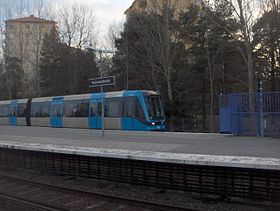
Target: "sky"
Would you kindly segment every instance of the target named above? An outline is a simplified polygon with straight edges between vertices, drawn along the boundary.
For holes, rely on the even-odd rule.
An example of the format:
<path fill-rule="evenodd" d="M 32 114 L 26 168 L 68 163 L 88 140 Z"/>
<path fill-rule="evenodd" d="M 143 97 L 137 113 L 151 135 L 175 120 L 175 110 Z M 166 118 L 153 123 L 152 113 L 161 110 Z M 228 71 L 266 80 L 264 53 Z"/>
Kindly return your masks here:
<path fill-rule="evenodd" d="M 134 0 L 42 0 L 52 8 L 60 7 L 65 5 L 70 6 L 75 4 L 79 4 L 84 5 L 93 10 L 97 19 L 99 25 L 99 29 L 101 34 L 106 34 L 109 26 L 114 23 L 118 23 L 125 19 L 124 13 L 126 9 L 130 7 Z M 2 8 L 13 8 L 21 2 L 31 5 L 35 2 L 40 0 L 0 0 L 0 13 Z"/>
<path fill-rule="evenodd" d="M 126 9 L 130 7 L 130 6 L 134 0 L 49 0 L 49 4 L 53 6 L 65 5 L 78 4 L 82 4 L 88 6 L 88 8 L 93 9 L 94 12 L 101 27 L 100 28 L 103 32 L 107 29 L 109 25 L 115 22 L 119 22 L 125 19 L 124 13 Z"/>

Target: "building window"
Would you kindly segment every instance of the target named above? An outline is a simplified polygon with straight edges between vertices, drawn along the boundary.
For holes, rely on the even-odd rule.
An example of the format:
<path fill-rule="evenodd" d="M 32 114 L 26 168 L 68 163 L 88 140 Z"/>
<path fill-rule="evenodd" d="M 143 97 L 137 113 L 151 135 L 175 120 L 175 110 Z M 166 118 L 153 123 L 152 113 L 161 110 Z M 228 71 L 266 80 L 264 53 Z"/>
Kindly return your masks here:
<path fill-rule="evenodd" d="M 13 32 L 10 32 L 8 35 L 8 36 L 10 39 L 14 39 L 15 36 Z"/>
<path fill-rule="evenodd" d="M 139 0 L 139 7 L 142 8 L 146 8 L 147 6 L 147 0 Z"/>

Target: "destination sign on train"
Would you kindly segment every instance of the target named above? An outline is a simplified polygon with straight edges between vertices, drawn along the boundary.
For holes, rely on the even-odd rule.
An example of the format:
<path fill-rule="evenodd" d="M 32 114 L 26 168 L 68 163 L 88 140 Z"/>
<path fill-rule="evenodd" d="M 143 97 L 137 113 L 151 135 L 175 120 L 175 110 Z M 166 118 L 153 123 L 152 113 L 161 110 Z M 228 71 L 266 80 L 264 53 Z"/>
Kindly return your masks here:
<path fill-rule="evenodd" d="M 89 79 L 89 87 L 92 87 L 90 88 L 95 87 L 106 86 L 115 85 L 115 76 L 110 76 L 106 77 L 98 78 Z"/>

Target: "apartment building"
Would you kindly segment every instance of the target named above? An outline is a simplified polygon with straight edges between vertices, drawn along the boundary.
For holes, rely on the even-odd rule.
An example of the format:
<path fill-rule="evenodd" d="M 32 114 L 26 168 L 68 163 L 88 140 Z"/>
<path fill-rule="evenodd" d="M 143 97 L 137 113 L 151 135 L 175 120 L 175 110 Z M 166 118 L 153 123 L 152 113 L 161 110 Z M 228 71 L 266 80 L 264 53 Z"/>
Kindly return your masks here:
<path fill-rule="evenodd" d="M 41 50 L 46 36 L 50 35 L 52 29 L 55 29 L 56 25 L 56 22 L 32 16 L 21 18 L 15 19 L 11 19 L 6 21 L 6 52 L 9 57 L 13 57 L 17 58 L 20 62 L 21 68 L 23 71 L 23 88 L 22 92 L 25 97 L 33 96 L 39 92 L 39 69 L 41 54 Z"/>
<path fill-rule="evenodd" d="M 188 11 L 193 4 L 200 4 L 200 0 L 135 0 L 132 4 L 125 12 L 126 17 L 129 18 L 130 15 L 134 13 L 140 13 L 144 12 L 148 13 L 155 12 L 159 14 L 161 13 L 162 8 L 166 6 L 174 9 L 175 18 L 176 17 L 178 18 L 180 13 Z"/>

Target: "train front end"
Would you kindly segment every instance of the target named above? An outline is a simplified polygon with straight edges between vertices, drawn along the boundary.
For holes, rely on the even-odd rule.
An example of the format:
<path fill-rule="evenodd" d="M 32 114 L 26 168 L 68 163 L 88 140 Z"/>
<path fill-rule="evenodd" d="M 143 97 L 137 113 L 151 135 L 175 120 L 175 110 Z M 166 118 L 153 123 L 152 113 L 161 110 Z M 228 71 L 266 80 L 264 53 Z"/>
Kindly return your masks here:
<path fill-rule="evenodd" d="M 144 91 L 143 95 L 146 107 L 146 114 L 147 126 L 147 130 L 154 131 L 165 131 L 166 129 L 166 120 L 163 103 L 161 96 L 158 93 L 154 92 L 149 92 L 145 93 Z"/>

